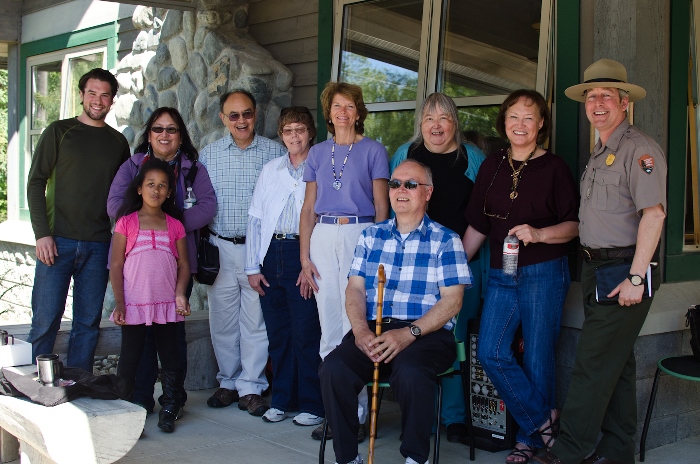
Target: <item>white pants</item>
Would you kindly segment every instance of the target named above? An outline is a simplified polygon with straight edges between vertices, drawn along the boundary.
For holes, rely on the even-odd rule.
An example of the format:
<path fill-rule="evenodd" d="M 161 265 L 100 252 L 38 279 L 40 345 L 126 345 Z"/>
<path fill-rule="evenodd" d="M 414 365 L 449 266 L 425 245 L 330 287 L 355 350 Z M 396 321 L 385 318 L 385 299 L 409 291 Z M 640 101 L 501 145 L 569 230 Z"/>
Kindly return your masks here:
<path fill-rule="evenodd" d="M 318 309 L 321 329 L 320 354 L 322 360 L 334 349 L 339 345 L 343 337 L 351 328 L 345 308 L 345 293 L 348 282 L 348 275 L 358 240 L 363 230 L 371 224 L 351 224 L 341 225 L 316 223 L 310 241 L 310 258 L 318 270 L 320 277 L 316 282 L 319 288 L 315 296 Z M 358 397 L 358 417 L 361 424 L 365 422 L 368 410 L 368 396 L 365 388 Z"/>
<path fill-rule="evenodd" d="M 268 356 L 268 340 L 258 293 L 251 288 L 244 270 L 246 261 L 246 247 L 242 243 L 240 246 L 211 235 L 210 241 L 219 248 L 220 270 L 214 285 L 208 287 L 209 315 L 210 331 L 213 345 L 219 368 L 217 376 L 221 387 L 237 391 L 241 397 L 250 394 L 261 394 L 268 386 L 264 371 Z"/>

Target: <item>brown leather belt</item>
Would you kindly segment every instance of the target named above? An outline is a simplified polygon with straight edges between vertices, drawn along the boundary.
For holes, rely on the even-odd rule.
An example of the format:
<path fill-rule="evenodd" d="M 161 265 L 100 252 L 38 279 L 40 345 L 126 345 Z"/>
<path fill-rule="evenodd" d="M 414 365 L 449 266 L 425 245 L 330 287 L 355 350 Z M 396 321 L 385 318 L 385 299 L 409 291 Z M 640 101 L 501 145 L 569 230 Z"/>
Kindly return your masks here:
<path fill-rule="evenodd" d="M 612 259 L 624 259 L 633 258 L 637 247 L 613 248 L 592 249 L 587 247 L 582 247 L 582 253 L 586 261 L 604 261 Z"/>

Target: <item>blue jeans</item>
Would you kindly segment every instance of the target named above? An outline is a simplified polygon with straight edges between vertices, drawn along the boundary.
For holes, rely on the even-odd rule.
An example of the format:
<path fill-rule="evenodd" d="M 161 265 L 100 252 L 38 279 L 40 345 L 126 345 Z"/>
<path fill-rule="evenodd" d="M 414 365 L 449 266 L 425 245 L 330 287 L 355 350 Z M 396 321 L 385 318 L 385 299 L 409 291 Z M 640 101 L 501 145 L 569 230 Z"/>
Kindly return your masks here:
<path fill-rule="evenodd" d="M 562 307 L 570 284 L 567 256 L 549 261 L 519 268 L 516 276 L 504 275 L 501 269 L 491 269 L 481 322 L 477 356 L 487 374 L 520 427 L 516 438 L 518 442 L 540 448 L 544 445 L 537 430 L 549 419 L 551 409 L 555 409 L 555 347 L 559 333 Z M 522 368 L 515 360 L 511 347 L 516 330 L 522 324 L 524 347 L 524 360 Z"/>
<path fill-rule="evenodd" d="M 463 341 L 467 340 L 467 329 L 469 320 L 477 318 L 481 301 L 482 283 L 482 278 L 479 260 L 469 262 L 473 277 L 473 283 L 472 287 L 465 289 L 462 305 L 454 332 L 456 339 Z M 466 424 L 466 410 L 464 402 L 464 396 L 462 388 L 462 378 L 458 375 L 442 379 L 443 394 L 442 423 L 447 426 L 456 423 Z M 454 369 L 460 369 L 459 363 L 455 362 Z"/>
<path fill-rule="evenodd" d="M 92 372 L 95 351 L 98 340 L 102 308 L 108 277 L 107 263 L 108 259 L 109 242 L 81 241 L 58 237 L 54 237 L 58 253 L 52 266 L 48 266 L 37 259 L 32 297 L 32 324 L 28 339 L 32 346 L 33 359 L 40 354 L 52 353 L 64 310 L 70 282 L 72 277 L 74 281 L 73 294 L 73 321 L 65 364 Z"/>
<path fill-rule="evenodd" d="M 268 350 L 272 363 L 273 377 L 271 407 L 284 411 L 297 410 L 323 417 L 324 413 L 318 371 L 321 360 L 319 353 L 319 346 L 321 335 L 317 306 L 314 298 L 306 300 L 300 296 L 300 289 L 295 285 L 301 271 L 299 241 L 291 240 L 272 240 L 263 263 L 262 273 L 270 287 L 263 286 L 265 294 L 260 300 L 269 342 Z"/>

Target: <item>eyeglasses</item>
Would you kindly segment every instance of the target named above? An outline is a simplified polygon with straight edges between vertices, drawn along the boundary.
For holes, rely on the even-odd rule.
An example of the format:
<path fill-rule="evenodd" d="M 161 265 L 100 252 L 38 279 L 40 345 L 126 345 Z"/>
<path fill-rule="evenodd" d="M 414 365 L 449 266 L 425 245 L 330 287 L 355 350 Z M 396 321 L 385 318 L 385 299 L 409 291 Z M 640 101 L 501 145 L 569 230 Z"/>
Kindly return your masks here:
<path fill-rule="evenodd" d="M 295 133 L 300 136 L 307 132 L 308 128 L 304 126 L 305 127 L 292 128 L 288 128 L 284 129 L 281 131 L 284 136 L 290 136 L 294 133 Z"/>
<path fill-rule="evenodd" d="M 403 181 L 393 179 L 388 181 L 388 185 L 390 189 L 395 189 L 399 188 L 403 185 L 405 188 L 410 190 L 415 189 L 420 185 L 425 186 L 430 186 L 430 184 L 424 183 L 419 183 L 413 180 L 409 180 Z"/>
<path fill-rule="evenodd" d="M 172 135 L 178 133 L 180 129 L 176 127 L 170 126 L 172 127 L 167 127 L 153 126 L 152 128 L 151 126 L 151 131 L 158 134 L 162 133 L 164 131 Z"/>
<path fill-rule="evenodd" d="M 281 110 L 280 115 L 284 115 L 290 112 L 305 113 L 310 113 L 309 109 L 307 107 L 303 106 L 290 106 L 292 107 L 288 107 Z"/>
<path fill-rule="evenodd" d="M 248 120 L 253 119 L 255 115 L 254 111 L 250 110 L 246 110 L 241 113 L 239 113 L 233 112 L 227 115 L 229 121 L 234 122 L 238 121 L 241 116 L 245 119 Z"/>
<path fill-rule="evenodd" d="M 484 197 L 484 202 L 483 211 L 484 215 L 495 218 L 504 220 L 508 218 L 512 207 L 515 196 L 510 195 L 511 202 L 507 212 L 505 216 L 499 215 L 500 214 L 489 213 L 486 211 L 487 197 L 490 190 L 494 182 L 502 164 L 506 157 L 504 155 L 499 164 L 492 180 L 488 188 Z"/>

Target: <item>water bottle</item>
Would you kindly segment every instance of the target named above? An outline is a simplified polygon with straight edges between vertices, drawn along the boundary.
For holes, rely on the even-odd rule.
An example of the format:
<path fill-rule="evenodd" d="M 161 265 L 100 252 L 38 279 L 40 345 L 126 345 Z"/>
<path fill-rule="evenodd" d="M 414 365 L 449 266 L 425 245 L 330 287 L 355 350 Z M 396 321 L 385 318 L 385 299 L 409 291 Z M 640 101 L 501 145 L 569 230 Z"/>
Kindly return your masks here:
<path fill-rule="evenodd" d="M 188 187 L 187 190 L 186 198 L 184 200 L 184 209 L 186 210 L 190 208 L 196 204 L 196 198 L 193 192 L 192 191 L 192 187 Z"/>
<path fill-rule="evenodd" d="M 519 248 L 519 241 L 516 235 L 509 235 L 504 239 L 503 248 L 503 273 L 507 275 L 515 276 L 517 272 Z"/>

